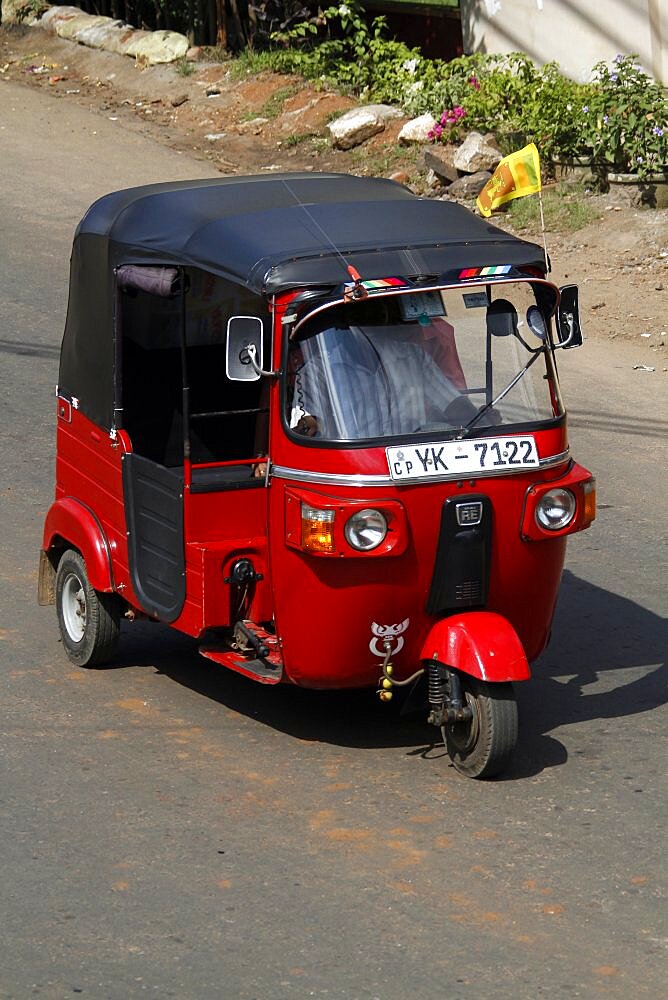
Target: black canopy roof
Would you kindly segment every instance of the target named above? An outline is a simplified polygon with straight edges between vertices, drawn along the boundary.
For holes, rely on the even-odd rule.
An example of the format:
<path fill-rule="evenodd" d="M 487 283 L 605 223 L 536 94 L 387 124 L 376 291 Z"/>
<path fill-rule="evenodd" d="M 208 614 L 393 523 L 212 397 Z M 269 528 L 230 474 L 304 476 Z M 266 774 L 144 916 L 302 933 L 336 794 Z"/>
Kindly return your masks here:
<path fill-rule="evenodd" d="M 256 292 L 271 294 L 296 286 L 334 284 L 347 280 L 346 262 L 353 263 L 366 279 L 398 274 L 405 277 L 442 274 L 453 268 L 495 264 L 532 265 L 545 270 L 542 250 L 487 223 L 456 203 L 417 198 L 404 187 L 392 181 L 333 174 L 297 173 L 165 183 L 129 189 L 103 196 L 88 210 L 77 231 L 77 237 L 88 234 L 103 237 L 115 245 L 114 257 L 139 262 L 181 263 L 206 269 L 238 281 Z"/>
<path fill-rule="evenodd" d="M 104 196 L 91 206 L 76 230 L 71 261 L 69 303 L 59 371 L 59 389 L 77 399 L 84 413 L 106 427 L 113 424 L 115 351 L 114 346 L 115 270 L 124 264 L 183 265 L 207 270 L 230 280 L 258 295 L 257 316 L 267 311 L 259 297 L 295 288 L 334 287 L 350 279 L 347 264 L 353 264 L 364 279 L 391 277 L 438 279 L 454 269 L 501 264 L 545 270 L 543 250 L 486 223 L 458 204 L 418 198 L 393 181 L 334 174 L 296 173 L 163 183 L 118 191 Z"/>

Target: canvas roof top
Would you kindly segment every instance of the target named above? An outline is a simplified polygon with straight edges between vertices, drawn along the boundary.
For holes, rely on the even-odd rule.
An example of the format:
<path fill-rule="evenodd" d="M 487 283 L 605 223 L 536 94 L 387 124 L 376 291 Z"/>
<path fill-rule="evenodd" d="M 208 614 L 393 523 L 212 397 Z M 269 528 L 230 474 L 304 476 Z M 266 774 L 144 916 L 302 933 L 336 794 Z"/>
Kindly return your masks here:
<path fill-rule="evenodd" d="M 545 268 L 542 249 L 490 225 L 457 203 L 417 198 L 406 188 L 390 180 L 337 174 L 295 173 L 174 182 L 127 189 L 104 196 L 92 205 L 77 229 L 77 236 L 93 235 L 107 239 L 114 247 L 109 257 L 113 262 L 178 263 L 207 269 L 237 281 L 258 292 L 270 294 L 293 287 L 338 284 L 349 279 L 345 265 L 352 262 L 364 279 L 400 275 L 408 278 L 443 274 L 452 268 L 500 264 Z"/>

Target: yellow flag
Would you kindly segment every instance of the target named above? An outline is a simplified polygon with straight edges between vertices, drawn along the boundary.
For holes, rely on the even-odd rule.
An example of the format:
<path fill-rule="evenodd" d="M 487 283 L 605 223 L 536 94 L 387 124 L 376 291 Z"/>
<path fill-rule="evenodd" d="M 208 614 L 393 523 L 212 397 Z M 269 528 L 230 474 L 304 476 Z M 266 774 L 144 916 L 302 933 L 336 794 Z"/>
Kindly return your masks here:
<path fill-rule="evenodd" d="M 493 175 L 481 191 L 476 202 L 478 209 L 484 217 L 489 217 L 494 209 L 507 202 L 517 198 L 539 192 L 541 187 L 540 165 L 538 152 L 535 144 L 531 143 L 522 149 L 507 156 L 501 160 Z"/>

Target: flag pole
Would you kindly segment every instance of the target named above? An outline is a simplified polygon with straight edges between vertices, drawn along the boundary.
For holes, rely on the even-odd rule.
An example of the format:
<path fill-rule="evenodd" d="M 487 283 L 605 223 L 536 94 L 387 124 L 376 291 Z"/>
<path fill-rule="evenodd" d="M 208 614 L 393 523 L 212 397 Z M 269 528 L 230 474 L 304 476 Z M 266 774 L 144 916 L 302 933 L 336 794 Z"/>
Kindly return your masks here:
<path fill-rule="evenodd" d="M 543 207 L 542 192 L 540 189 L 538 192 L 540 212 L 541 228 L 542 235 L 546 268 L 547 273 L 551 270 L 548 255 L 546 239 L 546 232 Z"/>

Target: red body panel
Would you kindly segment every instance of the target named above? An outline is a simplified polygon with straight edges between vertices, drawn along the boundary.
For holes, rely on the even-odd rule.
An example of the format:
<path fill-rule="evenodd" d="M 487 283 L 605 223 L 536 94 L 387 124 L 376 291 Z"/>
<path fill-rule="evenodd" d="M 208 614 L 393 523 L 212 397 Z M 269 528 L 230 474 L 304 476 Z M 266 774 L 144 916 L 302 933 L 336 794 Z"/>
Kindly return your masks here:
<path fill-rule="evenodd" d="M 92 513 L 107 544 L 111 560 L 113 585 L 132 604 L 137 605 L 129 580 L 126 526 L 123 498 L 121 459 L 123 452 L 130 449 L 127 437 L 121 432 L 113 439 L 107 431 L 101 429 L 76 409 L 65 411 L 72 419 L 63 419 L 63 410 L 59 405 L 57 425 L 56 478 L 56 502 L 75 501 Z M 71 527 L 62 539 L 77 546 L 76 529 Z M 52 544 L 44 535 L 44 548 Z M 81 551 L 89 570 L 87 554 Z"/>
<path fill-rule="evenodd" d="M 435 659 L 464 673 L 491 682 L 519 681 L 529 679 L 530 671 L 523 647 L 516 633 L 507 620 L 497 614 L 484 611 L 471 611 L 440 620 L 432 628 L 422 650 L 421 659 Z"/>
<path fill-rule="evenodd" d="M 105 592 L 114 590 L 111 560 L 108 543 L 99 522 L 90 510 L 78 500 L 70 497 L 65 497 L 54 502 L 48 511 L 43 534 L 43 549 L 46 551 L 65 542 L 79 550 L 85 561 L 90 582 L 94 589 Z"/>
<path fill-rule="evenodd" d="M 358 499 L 361 493 L 369 507 L 381 506 L 384 500 L 400 501 L 407 513 L 408 541 L 402 554 L 372 559 L 324 558 L 287 547 L 281 532 L 288 492 L 298 489 L 299 483 L 274 479 L 270 492 L 270 523 L 278 528 L 270 534 L 270 556 L 274 578 L 287 582 L 274 590 L 276 625 L 281 640 L 286 675 L 296 683 L 316 687 L 363 686 L 376 683 L 382 658 L 382 643 L 375 642 L 382 628 L 409 622 L 400 634 L 402 642 L 392 657 L 397 678 L 413 673 L 436 618 L 426 615 L 425 604 L 430 588 L 438 540 L 442 505 L 449 496 L 468 493 L 487 494 L 493 506 L 492 554 L 487 609 L 507 620 L 520 638 L 527 659 L 534 660 L 543 649 L 549 636 L 565 554 L 565 537 L 550 538 L 539 544 L 519 538 L 526 493 L 534 482 L 556 478 L 554 469 L 511 476 L 478 480 L 458 486 L 455 482 L 383 488 L 320 487 L 322 499 Z"/>

